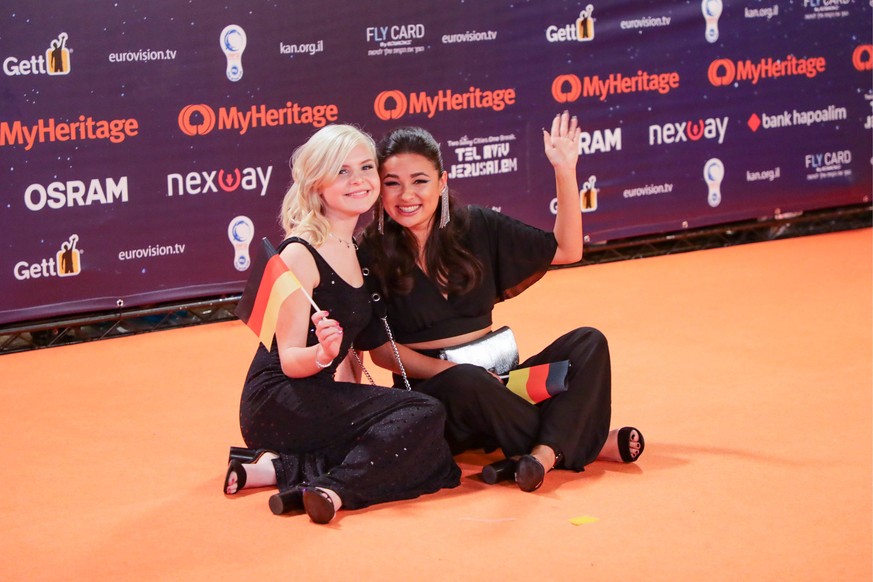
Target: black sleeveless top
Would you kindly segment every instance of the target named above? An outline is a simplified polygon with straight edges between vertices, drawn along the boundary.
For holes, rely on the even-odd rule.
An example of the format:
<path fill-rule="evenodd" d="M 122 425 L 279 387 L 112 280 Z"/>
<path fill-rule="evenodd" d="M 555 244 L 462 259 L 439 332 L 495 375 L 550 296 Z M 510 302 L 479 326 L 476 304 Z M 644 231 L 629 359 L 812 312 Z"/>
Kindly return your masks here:
<path fill-rule="evenodd" d="M 332 379 L 337 366 L 344 360 L 353 342 L 358 350 L 374 349 L 388 340 L 384 332 L 379 333 L 379 326 L 370 326 L 366 338 L 360 334 L 375 316 L 367 281 L 368 275 L 365 275 L 365 283 L 360 287 L 355 287 L 346 282 L 330 265 L 310 243 L 298 237 L 292 237 L 283 241 L 276 250 L 279 254 L 286 246 L 293 243 L 303 244 L 313 256 L 319 275 L 320 283 L 313 289 L 312 298 L 321 310 L 329 312 L 329 317 L 339 322 L 343 329 L 343 338 L 339 353 L 330 366 L 307 379 Z M 261 345 L 256 354 L 248 375 L 247 383 L 264 372 L 282 373 L 275 336 L 269 352 Z M 310 324 L 306 346 L 311 346 L 318 343 L 314 325 Z M 310 307 L 310 316 L 316 312 L 315 307 Z"/>

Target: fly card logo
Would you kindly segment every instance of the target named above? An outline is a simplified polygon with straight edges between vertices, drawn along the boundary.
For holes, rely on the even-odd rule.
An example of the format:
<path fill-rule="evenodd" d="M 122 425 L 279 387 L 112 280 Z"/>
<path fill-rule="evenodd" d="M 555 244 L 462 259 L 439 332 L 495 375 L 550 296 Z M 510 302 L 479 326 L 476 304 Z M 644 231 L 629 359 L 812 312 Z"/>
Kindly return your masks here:
<path fill-rule="evenodd" d="M 549 43 L 565 42 L 584 42 L 593 41 L 595 34 L 595 19 L 593 16 L 594 7 L 590 4 L 580 11 L 578 18 L 574 23 L 562 25 L 551 25 L 546 28 L 546 38 Z"/>
<path fill-rule="evenodd" d="M 72 234 L 69 239 L 61 244 L 58 250 L 47 257 L 32 262 L 23 260 L 16 263 L 14 267 L 14 277 L 20 281 L 50 277 L 69 277 L 79 275 L 82 269 L 81 260 L 82 250 L 76 247 L 79 239 L 78 234 Z"/>
<path fill-rule="evenodd" d="M 367 42 L 379 48 L 368 49 L 368 56 L 415 54 L 424 52 L 428 46 L 423 43 L 427 32 L 423 23 L 412 23 L 402 25 L 380 26 L 367 27 L 365 33 Z"/>
<path fill-rule="evenodd" d="M 44 53 L 22 58 L 13 56 L 7 57 L 3 62 L 3 72 L 8 76 L 47 75 L 53 76 L 70 74 L 71 68 L 71 61 L 70 56 L 72 51 L 66 45 L 68 37 L 67 33 L 63 32 L 56 39 L 51 41 L 50 45 Z"/>
<path fill-rule="evenodd" d="M 817 20 L 848 17 L 850 15 L 848 8 L 855 0 L 803 0 L 804 20 Z"/>

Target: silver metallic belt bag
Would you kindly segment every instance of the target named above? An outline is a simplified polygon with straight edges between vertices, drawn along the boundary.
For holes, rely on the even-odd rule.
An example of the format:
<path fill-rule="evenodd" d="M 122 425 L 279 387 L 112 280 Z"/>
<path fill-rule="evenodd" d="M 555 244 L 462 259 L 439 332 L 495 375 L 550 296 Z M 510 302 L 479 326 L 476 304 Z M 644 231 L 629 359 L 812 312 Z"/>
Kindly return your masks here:
<path fill-rule="evenodd" d="M 519 354 L 517 344 L 512 330 L 506 325 L 478 339 L 455 346 L 439 349 L 439 357 L 450 362 L 473 364 L 487 369 L 498 375 L 505 375 L 519 364 Z"/>

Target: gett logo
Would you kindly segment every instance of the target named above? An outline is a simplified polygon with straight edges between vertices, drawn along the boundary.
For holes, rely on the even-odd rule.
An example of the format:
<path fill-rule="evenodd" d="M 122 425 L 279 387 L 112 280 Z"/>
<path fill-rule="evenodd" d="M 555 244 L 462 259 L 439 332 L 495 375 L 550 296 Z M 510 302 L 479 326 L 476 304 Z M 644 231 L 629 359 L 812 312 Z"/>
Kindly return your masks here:
<path fill-rule="evenodd" d="M 873 45 L 860 45 L 854 50 L 852 60 L 854 67 L 859 71 L 869 71 L 873 70 Z"/>
<path fill-rule="evenodd" d="M 27 59 L 19 59 L 15 57 L 9 57 L 4 60 L 3 65 L 4 73 L 8 76 L 20 76 L 36 74 L 47 74 L 52 76 L 69 74 L 71 69 L 70 56 L 71 51 L 66 47 L 67 33 L 63 32 L 57 38 L 50 43 L 50 47 L 45 51 L 44 55 L 35 55 Z"/>
<path fill-rule="evenodd" d="M 181 110 L 178 119 L 179 126 L 183 133 L 189 136 L 204 135 L 208 134 L 214 129 L 216 121 L 216 116 L 214 110 L 206 104 L 195 104 L 187 106 Z"/>
<path fill-rule="evenodd" d="M 377 116 L 383 120 L 389 120 L 398 119 L 405 115 L 408 107 L 408 101 L 405 95 L 401 92 L 397 90 L 388 90 L 380 93 L 376 98 L 374 105 L 374 110 Z M 393 107 L 389 105 L 393 102 Z"/>
<path fill-rule="evenodd" d="M 76 248 L 79 238 L 77 234 L 73 234 L 60 248 L 54 255 L 33 263 L 22 261 L 17 262 L 14 267 L 14 277 L 20 281 L 54 276 L 63 277 L 77 276 L 81 271 L 81 255 L 82 251 Z"/>

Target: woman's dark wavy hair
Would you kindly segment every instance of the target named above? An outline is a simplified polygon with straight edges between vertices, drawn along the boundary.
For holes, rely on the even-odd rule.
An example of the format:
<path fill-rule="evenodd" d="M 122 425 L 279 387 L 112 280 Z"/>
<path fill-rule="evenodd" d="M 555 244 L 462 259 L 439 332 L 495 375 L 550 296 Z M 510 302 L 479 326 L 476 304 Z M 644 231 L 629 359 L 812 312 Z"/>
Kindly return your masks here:
<path fill-rule="evenodd" d="M 433 227 L 425 244 L 424 254 L 425 270 L 441 291 L 447 294 L 462 294 L 468 292 L 480 283 L 483 275 L 482 263 L 463 245 L 463 236 L 469 227 L 469 220 L 466 208 L 460 207 L 454 197 L 449 195 L 450 222 L 441 230 L 438 225 L 442 203 L 441 199 L 435 212 Z M 372 267 L 381 283 L 383 291 L 388 297 L 394 294 L 404 295 L 410 292 L 414 283 L 413 274 L 418 254 L 418 243 L 412 234 L 385 214 L 384 219 L 384 233 L 380 234 L 377 229 L 379 214 L 384 212 L 380 199 L 374 209 L 374 219 L 365 230 L 365 236 L 372 251 Z M 444 171 L 439 144 L 430 133 L 420 127 L 405 127 L 394 130 L 377 144 L 377 154 L 380 165 L 390 157 L 400 154 L 418 154 L 429 160 L 441 176 Z"/>

